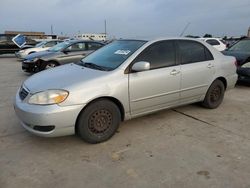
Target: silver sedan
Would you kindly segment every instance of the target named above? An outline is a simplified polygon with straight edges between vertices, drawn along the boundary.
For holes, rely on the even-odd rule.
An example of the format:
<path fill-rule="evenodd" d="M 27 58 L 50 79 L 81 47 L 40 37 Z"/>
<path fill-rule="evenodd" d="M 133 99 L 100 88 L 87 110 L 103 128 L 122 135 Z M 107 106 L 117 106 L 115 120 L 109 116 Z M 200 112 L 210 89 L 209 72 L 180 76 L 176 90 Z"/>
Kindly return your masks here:
<path fill-rule="evenodd" d="M 235 62 L 235 58 L 225 56 L 204 42 L 192 39 L 182 38 L 163 38 L 151 41 L 137 40 L 118 40 L 100 49 L 84 58 L 79 62 L 66 65 L 53 69 L 44 71 L 32 76 L 23 83 L 16 95 L 14 107 L 23 127 L 32 133 L 40 136 L 51 137 L 75 134 L 76 133 L 85 141 L 91 143 L 97 143 L 105 141 L 114 135 L 121 121 L 152 113 L 160 110 L 182 105 L 199 102 L 204 106 L 211 109 L 219 106 L 223 100 L 224 92 L 229 89 L 234 88 L 237 78 Z"/>

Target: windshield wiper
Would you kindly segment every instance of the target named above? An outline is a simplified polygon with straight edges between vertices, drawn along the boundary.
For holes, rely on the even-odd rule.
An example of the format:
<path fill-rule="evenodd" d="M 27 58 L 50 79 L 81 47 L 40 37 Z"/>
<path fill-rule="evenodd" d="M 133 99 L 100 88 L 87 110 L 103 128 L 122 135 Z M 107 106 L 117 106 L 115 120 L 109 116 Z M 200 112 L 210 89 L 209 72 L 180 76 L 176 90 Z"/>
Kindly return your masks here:
<path fill-rule="evenodd" d="M 95 63 L 84 62 L 81 60 L 83 66 L 86 67 L 95 69 L 100 70 L 107 71 L 112 70 L 110 68 L 101 66 L 99 65 L 93 64 Z"/>

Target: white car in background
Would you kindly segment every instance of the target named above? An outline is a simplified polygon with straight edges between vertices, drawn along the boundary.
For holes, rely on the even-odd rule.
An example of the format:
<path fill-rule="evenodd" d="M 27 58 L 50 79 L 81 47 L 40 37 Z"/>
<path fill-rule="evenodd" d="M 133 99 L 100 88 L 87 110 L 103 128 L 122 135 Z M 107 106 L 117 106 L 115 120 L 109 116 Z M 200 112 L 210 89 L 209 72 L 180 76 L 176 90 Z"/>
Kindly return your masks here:
<path fill-rule="evenodd" d="M 20 51 L 16 53 L 16 57 L 22 59 L 23 59 L 28 55 L 32 53 L 43 51 L 45 51 L 57 44 L 63 41 L 59 40 L 51 40 L 49 41 L 43 41 L 37 44 L 35 47 L 22 50 L 20 50 Z"/>
<path fill-rule="evenodd" d="M 219 51 L 224 51 L 227 47 L 226 48 L 226 44 L 223 43 L 222 40 L 223 39 L 217 38 L 198 38 L 206 42 L 211 45 Z"/>

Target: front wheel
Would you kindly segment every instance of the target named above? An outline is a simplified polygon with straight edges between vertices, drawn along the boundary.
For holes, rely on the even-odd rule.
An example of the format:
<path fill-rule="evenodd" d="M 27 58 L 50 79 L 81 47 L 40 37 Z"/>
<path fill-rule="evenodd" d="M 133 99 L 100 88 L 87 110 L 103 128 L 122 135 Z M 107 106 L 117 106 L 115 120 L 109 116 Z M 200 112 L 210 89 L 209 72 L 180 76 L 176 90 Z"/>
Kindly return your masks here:
<path fill-rule="evenodd" d="M 225 89 L 225 87 L 222 81 L 218 80 L 215 80 L 211 85 L 208 90 L 205 97 L 204 101 L 202 103 L 203 106 L 207 108 L 213 109 L 218 107 L 222 102 L 224 97 Z"/>
<path fill-rule="evenodd" d="M 76 123 L 77 132 L 83 140 L 89 143 L 93 144 L 103 142 L 107 140 L 113 136 L 118 128 L 121 121 L 121 114 L 119 109 L 116 104 L 115 105 L 112 101 L 106 100 L 99 100 L 97 101 L 92 103 L 83 110 L 80 114 L 78 118 L 77 125 Z"/>
<path fill-rule="evenodd" d="M 45 70 L 53 68 L 59 65 L 55 62 L 51 61 L 48 62 L 43 62 L 42 66 L 41 67 L 42 69 L 40 70 Z"/>

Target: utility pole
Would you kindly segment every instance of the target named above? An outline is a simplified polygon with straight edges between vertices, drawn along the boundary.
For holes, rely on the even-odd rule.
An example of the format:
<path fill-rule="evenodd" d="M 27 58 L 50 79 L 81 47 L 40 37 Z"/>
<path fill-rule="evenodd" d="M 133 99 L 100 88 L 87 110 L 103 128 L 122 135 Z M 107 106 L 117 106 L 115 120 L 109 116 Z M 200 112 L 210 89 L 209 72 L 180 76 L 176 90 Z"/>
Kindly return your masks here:
<path fill-rule="evenodd" d="M 53 25 L 51 25 L 51 35 L 53 35 Z"/>
<path fill-rule="evenodd" d="M 106 22 L 106 18 L 104 22 L 104 28 L 105 26 L 104 30 L 105 28 L 105 35 L 107 35 L 107 29 Z"/>

